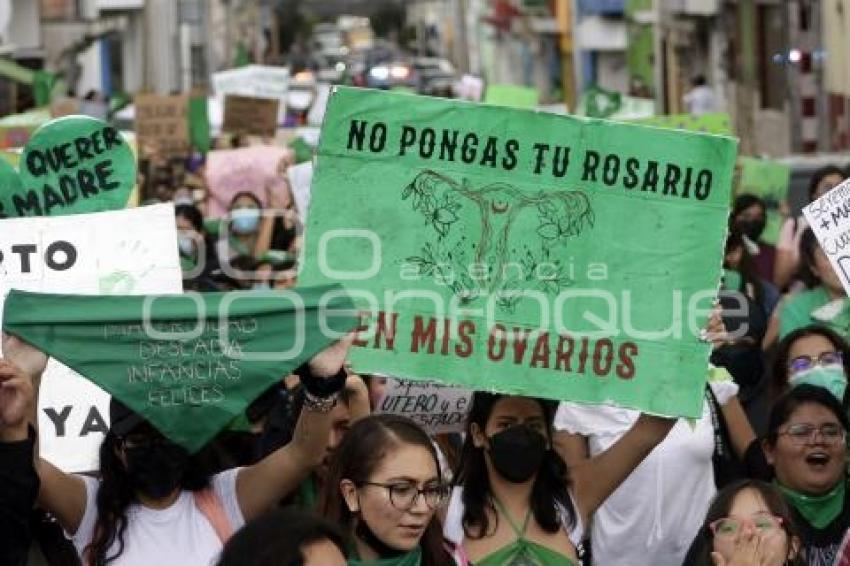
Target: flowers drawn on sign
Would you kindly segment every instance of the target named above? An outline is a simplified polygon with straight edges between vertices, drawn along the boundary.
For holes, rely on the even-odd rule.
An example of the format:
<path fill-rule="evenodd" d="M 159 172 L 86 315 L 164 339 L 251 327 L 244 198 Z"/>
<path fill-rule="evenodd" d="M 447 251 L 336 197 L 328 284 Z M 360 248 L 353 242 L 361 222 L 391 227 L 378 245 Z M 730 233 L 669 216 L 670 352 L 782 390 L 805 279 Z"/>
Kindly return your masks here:
<path fill-rule="evenodd" d="M 426 231 L 432 235 L 422 246 L 418 255 L 408 256 L 405 261 L 416 269 L 418 275 L 448 286 L 461 301 L 467 303 L 489 293 L 497 294 L 497 304 L 504 310 L 512 312 L 522 298 L 524 290 L 534 289 L 552 295 L 573 283 L 565 263 L 559 259 L 571 238 L 577 237 L 587 228 L 593 226 L 595 218 L 589 198 L 583 191 L 539 191 L 531 195 L 510 184 L 498 182 L 474 189 L 467 178 L 459 182 L 434 170 L 426 170 L 419 173 L 402 191 L 401 198 L 412 203 L 413 210 L 425 217 Z M 534 233 L 536 237 L 523 234 L 517 243 L 515 233 L 518 216 L 531 210 L 536 212 Z M 466 225 L 478 218 L 477 225 Z M 481 233 L 475 242 L 474 233 Z"/>

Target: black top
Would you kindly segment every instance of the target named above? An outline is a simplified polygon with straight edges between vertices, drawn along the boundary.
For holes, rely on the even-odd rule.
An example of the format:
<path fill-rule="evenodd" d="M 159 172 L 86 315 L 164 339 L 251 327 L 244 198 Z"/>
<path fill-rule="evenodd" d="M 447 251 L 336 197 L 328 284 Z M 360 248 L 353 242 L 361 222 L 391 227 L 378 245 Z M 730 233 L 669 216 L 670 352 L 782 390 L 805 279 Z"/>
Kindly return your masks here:
<path fill-rule="evenodd" d="M 803 553 L 807 566 L 832 566 L 845 533 L 850 525 L 850 489 L 846 489 L 844 504 L 842 511 L 834 521 L 822 529 L 815 529 L 791 505 L 792 518 L 801 536 L 803 544 Z"/>
<path fill-rule="evenodd" d="M 35 432 L 31 427 L 28 440 L 16 442 L 0 442 L 0 564 L 12 566 L 25 565 L 30 543 L 30 534 L 29 519 L 39 488 L 39 480 L 33 464 L 33 455 L 35 439 Z"/>

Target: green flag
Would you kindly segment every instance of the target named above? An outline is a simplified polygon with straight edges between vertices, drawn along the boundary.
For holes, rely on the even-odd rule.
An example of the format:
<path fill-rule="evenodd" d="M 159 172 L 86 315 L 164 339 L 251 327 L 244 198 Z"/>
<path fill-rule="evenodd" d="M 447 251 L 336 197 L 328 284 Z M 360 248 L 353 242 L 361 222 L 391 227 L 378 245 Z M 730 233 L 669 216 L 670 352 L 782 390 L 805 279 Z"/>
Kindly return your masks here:
<path fill-rule="evenodd" d="M 210 126 L 208 112 L 208 100 L 206 95 L 190 97 L 188 105 L 189 133 L 191 142 L 200 152 L 204 154 L 208 153 L 211 147 L 211 141 Z"/>
<path fill-rule="evenodd" d="M 501 84 L 494 84 L 487 87 L 484 100 L 485 104 L 531 109 L 536 107 L 539 100 L 539 96 L 537 90 L 533 88 L 519 85 Z"/>
<path fill-rule="evenodd" d="M 279 292 L 243 292 L 158 296 L 92 296 L 31 293 L 13 290 L 6 299 L 3 320 L 4 331 L 17 336 L 78 372 L 133 409 L 168 437 L 194 453 L 201 448 L 266 389 L 338 339 L 340 334 L 351 330 L 357 322 L 349 298 L 337 287 L 323 287 Z"/>
<path fill-rule="evenodd" d="M 661 414 L 699 416 L 710 347 L 698 338 L 719 285 L 736 143 L 728 138 L 454 101 L 339 87 L 333 92 L 321 134 L 307 226 L 301 284 L 343 283 L 369 315 L 350 354 L 355 369 L 415 379 L 438 379 L 470 388 L 595 403 L 612 402 Z"/>

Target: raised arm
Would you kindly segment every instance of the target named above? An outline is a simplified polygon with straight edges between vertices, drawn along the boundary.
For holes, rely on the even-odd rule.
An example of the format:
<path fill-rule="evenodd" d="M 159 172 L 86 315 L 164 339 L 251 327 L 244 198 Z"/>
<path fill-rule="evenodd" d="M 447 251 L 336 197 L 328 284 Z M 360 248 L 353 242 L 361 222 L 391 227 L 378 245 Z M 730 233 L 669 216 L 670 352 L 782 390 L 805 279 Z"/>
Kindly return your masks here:
<path fill-rule="evenodd" d="M 48 462 L 36 456 L 35 465 L 40 481 L 38 500 L 39 504 L 54 515 L 65 530 L 70 533 L 75 533 L 84 515 L 86 503 L 86 489 L 82 479 L 74 475 L 63 472 Z M 15 337 L 4 335 L 3 340 L 4 359 L 0 359 L 0 377 L 4 382 L 4 389 L 11 387 L 23 401 L 27 408 L 25 427 L 28 422 L 38 429 L 38 421 L 36 411 L 36 394 L 48 357 L 35 348 Z"/>
<path fill-rule="evenodd" d="M 631 429 L 606 451 L 594 457 L 589 457 L 586 440 L 583 436 L 562 431 L 556 432 L 553 443 L 555 449 L 568 465 L 573 494 L 582 520 L 585 526 L 596 510 L 620 485 L 655 447 L 664 439 L 677 420 L 642 413 Z"/>
<path fill-rule="evenodd" d="M 256 517 L 274 506 L 277 502 L 293 492 L 309 473 L 322 462 L 331 427 L 330 411 L 322 411 L 306 403 L 297 422 L 291 442 L 272 453 L 255 465 L 242 469 L 237 476 L 236 487 L 240 508 L 246 521 Z M 349 336 L 333 345 L 313 358 L 308 365 L 311 377 L 327 379 L 335 377 L 341 369 L 352 338 Z"/>

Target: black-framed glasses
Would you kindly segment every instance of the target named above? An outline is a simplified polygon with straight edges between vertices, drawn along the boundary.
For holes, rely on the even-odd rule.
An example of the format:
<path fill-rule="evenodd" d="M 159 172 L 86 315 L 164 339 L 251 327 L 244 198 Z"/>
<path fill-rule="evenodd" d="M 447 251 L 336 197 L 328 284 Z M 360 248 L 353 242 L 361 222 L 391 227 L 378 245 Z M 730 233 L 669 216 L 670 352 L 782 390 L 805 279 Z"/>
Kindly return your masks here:
<path fill-rule="evenodd" d="M 363 481 L 356 484 L 359 486 L 371 486 L 384 488 L 388 491 L 390 502 L 395 508 L 402 511 L 406 511 L 412 508 L 421 494 L 426 504 L 432 510 L 440 507 L 446 503 L 449 493 L 449 486 L 443 483 L 427 485 L 422 488 L 418 488 L 415 484 L 406 482 L 384 483 Z"/>
<path fill-rule="evenodd" d="M 844 441 L 846 434 L 844 429 L 840 424 L 832 423 L 827 423 L 817 426 L 807 423 L 798 423 L 788 426 L 786 430 L 778 433 L 780 435 L 786 435 L 796 445 L 801 446 L 815 442 L 816 438 L 815 434 L 819 433 L 824 444 L 833 445 Z"/>
<path fill-rule="evenodd" d="M 761 514 L 752 518 L 724 517 L 710 523 L 709 527 L 716 538 L 732 538 L 738 535 L 742 527 L 749 525 L 759 532 L 766 533 L 773 531 L 782 527 L 783 518 L 767 514 Z"/>
<path fill-rule="evenodd" d="M 791 374 L 794 374 L 811 369 L 816 366 L 843 365 L 843 356 L 841 352 L 833 351 L 831 352 L 823 352 L 815 357 L 805 355 L 796 357 L 789 361 L 788 366 Z"/>

